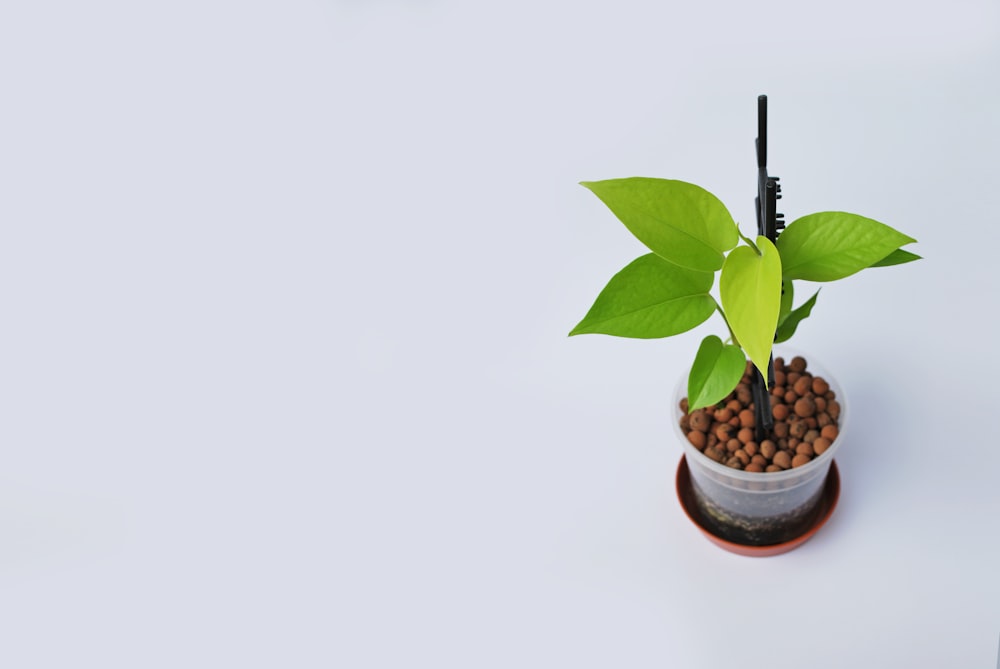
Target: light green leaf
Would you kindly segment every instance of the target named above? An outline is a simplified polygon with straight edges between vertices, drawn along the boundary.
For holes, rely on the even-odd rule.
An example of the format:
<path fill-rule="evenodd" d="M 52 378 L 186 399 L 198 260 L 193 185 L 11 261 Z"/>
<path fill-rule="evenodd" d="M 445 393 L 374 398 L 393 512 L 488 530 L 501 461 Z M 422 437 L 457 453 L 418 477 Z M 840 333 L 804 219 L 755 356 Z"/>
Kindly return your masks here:
<path fill-rule="evenodd" d="M 689 412 L 701 408 L 715 404 L 730 394 L 740 381 L 746 368 L 746 358 L 742 350 L 737 346 L 724 344 L 720 338 L 714 335 L 709 335 L 702 341 L 689 374 L 688 387 Z"/>
<path fill-rule="evenodd" d="M 802 217 L 790 223 L 778 238 L 777 244 L 782 260 L 784 278 L 824 282 L 843 278 L 870 266 L 886 257 L 901 246 L 916 241 L 886 225 L 858 215 L 841 212 L 821 212 Z"/>
<path fill-rule="evenodd" d="M 778 324 L 779 328 L 791 312 L 793 304 L 794 292 L 793 281 L 789 279 L 782 280 L 782 288 L 779 311 Z"/>
<path fill-rule="evenodd" d="M 775 342 L 780 343 L 786 341 L 792 337 L 796 330 L 799 323 L 810 315 L 818 296 L 819 290 L 813 296 L 802 305 L 790 313 L 788 317 L 778 327 L 775 337 Z"/>
<path fill-rule="evenodd" d="M 739 343 L 766 380 L 768 366 L 780 308 L 780 296 L 782 276 L 782 261 L 775 246 L 764 236 L 758 236 L 756 243 L 761 255 L 757 254 L 752 248 L 744 246 L 736 248 L 727 257 L 720 277 L 720 295 L 724 312 L 728 323 Z"/>
<path fill-rule="evenodd" d="M 709 192 L 695 185 L 681 181 L 636 177 L 630 178 L 581 183 L 603 201 L 634 235 L 651 250 L 664 259 L 689 269 L 712 272 L 722 268 L 723 253 L 733 248 L 738 242 L 737 226 L 726 208 L 719 199 Z"/>
<path fill-rule="evenodd" d="M 708 293 L 714 281 L 714 274 L 686 269 L 668 262 L 654 254 L 647 254 L 635 260 L 614 276 L 603 290 L 583 320 L 571 331 L 570 335 L 596 333 L 635 338 L 661 338 L 685 332 L 704 322 L 715 311 L 716 303 Z"/>
<path fill-rule="evenodd" d="M 902 249 L 897 249 L 885 257 L 869 267 L 884 267 L 902 264 L 921 259 L 921 256 Z"/>

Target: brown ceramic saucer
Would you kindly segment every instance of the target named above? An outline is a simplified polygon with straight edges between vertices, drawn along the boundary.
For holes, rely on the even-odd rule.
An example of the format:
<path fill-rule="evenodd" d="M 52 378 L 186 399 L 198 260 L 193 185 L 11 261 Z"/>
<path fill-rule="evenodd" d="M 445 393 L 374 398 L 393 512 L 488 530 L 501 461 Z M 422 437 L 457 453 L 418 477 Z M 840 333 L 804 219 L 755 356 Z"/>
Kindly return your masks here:
<path fill-rule="evenodd" d="M 838 502 L 840 490 L 839 472 L 835 461 L 831 462 L 814 522 L 799 536 L 782 543 L 762 546 L 752 546 L 731 542 L 716 535 L 706 526 L 701 513 L 696 506 L 686 457 L 682 456 L 677 470 L 676 479 L 677 494 L 682 507 L 689 518 L 711 542 L 730 552 L 745 556 L 764 557 L 777 555 L 788 552 L 800 546 L 810 539 L 827 521 L 832 514 Z"/>

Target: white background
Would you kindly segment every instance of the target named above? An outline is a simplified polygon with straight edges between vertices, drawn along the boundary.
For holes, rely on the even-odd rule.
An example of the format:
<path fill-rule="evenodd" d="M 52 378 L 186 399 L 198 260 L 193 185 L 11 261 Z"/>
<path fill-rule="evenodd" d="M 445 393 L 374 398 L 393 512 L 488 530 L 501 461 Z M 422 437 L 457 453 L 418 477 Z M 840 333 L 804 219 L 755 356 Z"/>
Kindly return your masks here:
<path fill-rule="evenodd" d="M 1000 7 L 991 0 L 942 3 L 846 0 L 839 3 L 300 0 L 51 1 L 1 4 L 0 38 L 0 665 L 13 668 L 116 667 L 697 667 L 994 666 L 1000 629 L 1000 452 L 997 448 L 997 250 L 1000 234 Z M 611 275 L 644 249 L 578 181 L 638 175 L 685 179 L 710 188 L 752 231 L 756 95 L 770 95 L 770 170 L 783 178 L 787 218 L 830 208 L 880 218 L 918 239 L 923 261 L 828 284 L 794 342 L 833 371 L 850 396 L 853 425 L 839 454 L 843 496 L 830 524 L 794 553 L 767 559 L 735 557 L 710 545 L 684 517 L 674 495 L 673 476 L 681 451 L 668 426 L 668 395 L 712 323 L 669 341 L 566 336 Z"/>

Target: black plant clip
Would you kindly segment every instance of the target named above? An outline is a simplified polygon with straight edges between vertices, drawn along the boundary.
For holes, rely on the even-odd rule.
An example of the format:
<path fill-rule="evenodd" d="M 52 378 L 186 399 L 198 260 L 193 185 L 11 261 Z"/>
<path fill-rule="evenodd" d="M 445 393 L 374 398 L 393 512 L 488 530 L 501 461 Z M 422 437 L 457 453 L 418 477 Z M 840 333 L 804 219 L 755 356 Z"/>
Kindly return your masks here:
<path fill-rule="evenodd" d="M 784 215 L 776 212 L 777 200 L 781 198 L 781 188 L 778 177 L 767 175 L 767 95 L 759 95 L 758 100 L 758 135 L 756 139 L 756 151 L 758 170 L 758 180 L 756 208 L 758 235 L 766 237 L 773 243 L 781 230 L 785 227 Z M 755 435 L 759 444 L 774 425 L 768 388 L 774 384 L 773 353 L 768 363 L 768 377 L 767 384 L 758 370 L 753 373 L 751 388 L 755 409 Z"/>

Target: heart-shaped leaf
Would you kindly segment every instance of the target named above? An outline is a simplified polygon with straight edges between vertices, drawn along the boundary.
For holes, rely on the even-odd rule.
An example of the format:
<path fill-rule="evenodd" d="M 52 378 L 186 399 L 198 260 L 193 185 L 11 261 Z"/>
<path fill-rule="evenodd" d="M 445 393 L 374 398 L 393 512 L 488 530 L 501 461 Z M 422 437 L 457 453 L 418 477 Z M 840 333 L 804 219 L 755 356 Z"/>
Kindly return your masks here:
<path fill-rule="evenodd" d="M 733 248 L 738 243 L 738 230 L 729 212 L 717 197 L 696 185 L 680 181 L 637 177 L 582 183 L 603 201 L 634 235 L 653 252 L 672 263 L 694 270 L 713 272 L 721 268 L 723 263 L 723 253 Z"/>
<path fill-rule="evenodd" d="M 688 390 L 689 412 L 701 408 L 715 404 L 730 394 L 740 381 L 746 368 L 746 357 L 741 349 L 734 345 L 724 345 L 721 339 L 714 335 L 708 335 L 701 343 L 689 375 Z"/>
<path fill-rule="evenodd" d="M 854 214 L 839 212 L 821 212 L 802 217 L 790 223 L 778 238 L 777 245 L 781 255 L 784 277 L 788 279 L 801 279 L 821 282 L 837 280 L 855 273 L 885 259 L 895 250 L 915 240 L 880 222 Z"/>
<path fill-rule="evenodd" d="M 715 274 L 687 269 L 668 262 L 653 253 L 638 258 L 615 275 L 601 292 L 594 304 L 580 323 L 571 331 L 570 335 L 596 333 L 635 338 L 661 338 L 685 332 L 704 322 L 715 311 L 716 303 L 709 294 Z"/>
<path fill-rule="evenodd" d="M 766 378 L 780 307 L 782 272 L 782 261 L 775 246 L 765 237 L 759 236 L 755 242 L 759 253 L 746 245 L 733 250 L 726 258 L 720 278 L 720 294 L 722 305 L 728 324 L 739 343 L 766 380 Z"/>
<path fill-rule="evenodd" d="M 819 290 L 802 305 L 791 312 L 785 320 L 778 326 L 775 338 L 775 343 L 780 343 L 786 341 L 791 338 L 795 332 L 799 323 L 810 315 L 818 296 Z"/>

